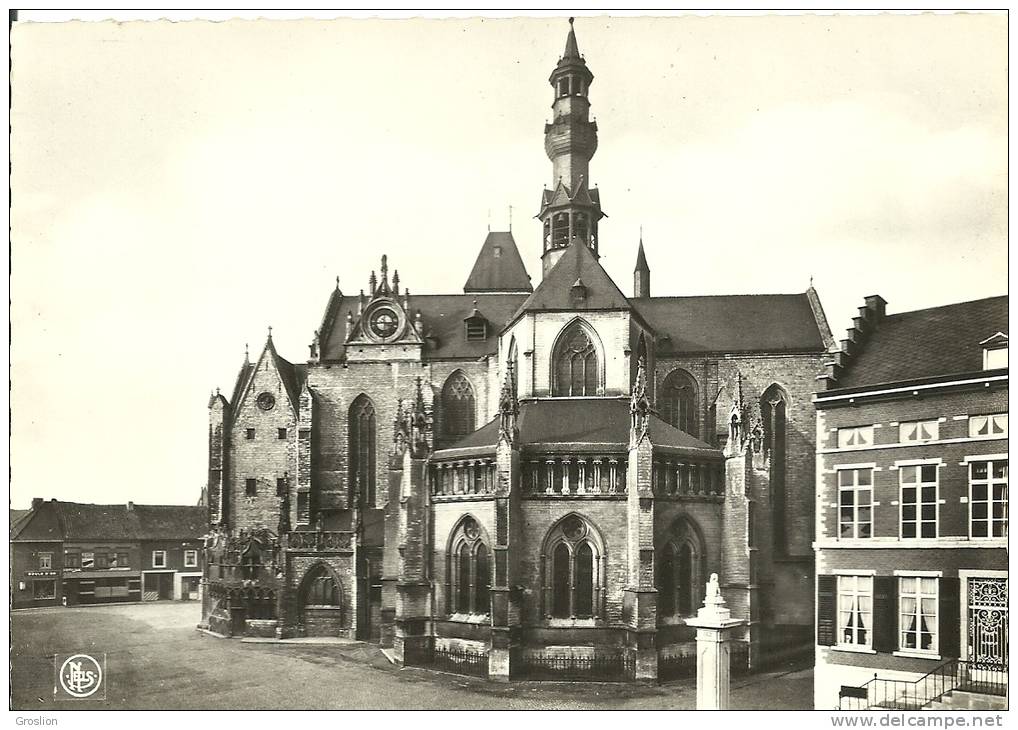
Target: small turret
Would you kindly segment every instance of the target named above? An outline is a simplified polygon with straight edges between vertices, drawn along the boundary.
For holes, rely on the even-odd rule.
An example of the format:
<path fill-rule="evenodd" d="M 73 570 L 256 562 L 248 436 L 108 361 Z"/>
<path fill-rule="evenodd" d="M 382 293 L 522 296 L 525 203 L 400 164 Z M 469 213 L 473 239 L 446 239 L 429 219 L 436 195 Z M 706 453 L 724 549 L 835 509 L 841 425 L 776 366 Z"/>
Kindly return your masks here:
<path fill-rule="evenodd" d="M 645 254 L 641 235 L 634 274 L 634 285 L 633 294 L 634 298 L 643 298 L 650 297 L 650 271 Z"/>

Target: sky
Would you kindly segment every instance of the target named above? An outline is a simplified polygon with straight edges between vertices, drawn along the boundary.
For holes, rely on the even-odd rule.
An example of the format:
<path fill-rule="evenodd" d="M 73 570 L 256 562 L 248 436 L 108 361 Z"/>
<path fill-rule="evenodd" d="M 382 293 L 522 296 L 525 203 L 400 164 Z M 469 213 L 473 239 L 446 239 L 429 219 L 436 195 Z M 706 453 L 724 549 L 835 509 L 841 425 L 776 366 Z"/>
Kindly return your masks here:
<path fill-rule="evenodd" d="M 343 293 L 356 296 L 384 252 L 412 294 L 460 292 L 487 231 L 511 228 L 535 285 L 540 279 L 540 192 L 553 181 L 542 141 L 553 95 L 547 79 L 565 45 L 566 18 L 521 19 L 20 23 L 12 31 L 11 504 L 24 509 L 33 497 L 104 503 L 196 503 L 206 480 L 209 393 L 218 386 L 229 393 L 248 344 L 256 359 L 271 325 L 276 349 L 289 360 L 302 363 L 337 277 Z M 803 292 L 814 284 L 836 337 L 841 337 L 865 295 L 881 293 L 892 313 L 1007 293 L 1007 16 L 967 15 L 576 18 L 578 45 L 595 77 L 589 94 L 600 142 L 590 170 L 608 217 L 600 227 L 601 263 L 628 294 L 641 226 L 655 295 Z"/>

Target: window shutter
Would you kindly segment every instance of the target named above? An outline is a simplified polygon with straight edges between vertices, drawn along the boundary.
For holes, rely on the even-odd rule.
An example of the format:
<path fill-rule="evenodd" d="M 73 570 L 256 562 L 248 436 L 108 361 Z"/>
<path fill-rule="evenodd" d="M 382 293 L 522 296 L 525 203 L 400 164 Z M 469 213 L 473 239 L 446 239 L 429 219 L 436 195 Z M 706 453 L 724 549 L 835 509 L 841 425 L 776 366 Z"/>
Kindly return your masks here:
<path fill-rule="evenodd" d="M 898 579 L 894 576 L 873 576 L 873 601 L 872 624 L 873 635 L 872 648 L 878 652 L 894 652 L 898 647 L 897 635 L 898 631 L 898 605 L 897 597 Z"/>
<path fill-rule="evenodd" d="M 939 615 L 938 619 L 939 637 L 939 652 L 942 657 L 960 657 L 960 580 L 956 577 L 939 578 Z"/>
<path fill-rule="evenodd" d="M 823 646 L 833 646 L 836 642 L 837 576 L 827 575 L 818 575 L 817 580 L 817 644 Z"/>

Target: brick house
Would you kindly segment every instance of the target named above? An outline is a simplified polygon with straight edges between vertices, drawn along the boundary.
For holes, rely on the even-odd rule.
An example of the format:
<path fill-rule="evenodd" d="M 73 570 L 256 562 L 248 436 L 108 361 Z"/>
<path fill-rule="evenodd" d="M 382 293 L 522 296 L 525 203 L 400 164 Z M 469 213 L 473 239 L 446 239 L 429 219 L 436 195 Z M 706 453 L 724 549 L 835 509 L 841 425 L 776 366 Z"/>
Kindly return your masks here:
<path fill-rule="evenodd" d="M 815 707 L 824 708 L 955 706 L 974 693 L 999 693 L 1007 684 L 1007 508 L 1008 434 L 1007 296 L 889 315 L 882 297 L 868 297 L 823 380 L 826 389 L 817 393 L 817 607 Z"/>
<path fill-rule="evenodd" d="M 34 499 L 31 510 L 11 527 L 13 606 L 70 605 L 143 600 L 142 577 L 153 574 L 152 555 L 157 552 L 165 552 L 165 567 L 158 570 L 160 575 L 168 574 L 166 598 L 197 597 L 201 574 L 202 540 L 207 531 L 206 509 L 198 506 L 101 505 Z"/>
<path fill-rule="evenodd" d="M 61 575 L 63 562 L 62 531 L 54 511 L 47 511 L 43 514 L 34 514 L 44 500 L 33 500 L 33 510 L 11 510 L 10 542 L 11 554 L 11 599 L 13 608 L 60 605 L 62 597 Z"/>
<path fill-rule="evenodd" d="M 208 531 L 207 510 L 201 506 L 136 505 L 134 509 L 141 522 L 143 538 L 140 547 L 142 570 L 142 600 L 199 600 L 202 574 L 204 538 Z"/>
<path fill-rule="evenodd" d="M 541 191 L 542 282 L 534 289 L 511 232 L 489 232 L 460 294 L 411 295 L 385 257 L 359 297 L 332 291 L 305 363 L 293 364 L 276 351 L 271 334 L 255 363 L 246 356 L 229 399 L 217 390 L 210 400 L 208 505 L 211 522 L 202 626 L 222 634 L 339 635 L 389 643 L 404 663 L 433 663 L 503 680 L 511 674 L 658 677 L 690 670 L 695 632 L 685 621 L 698 608 L 709 573 L 718 572 L 732 612 L 743 619 L 741 656 L 758 665 L 779 646 L 811 644 L 813 577 L 814 413 L 811 397 L 832 340 L 816 291 L 774 295 L 653 297 L 644 242 L 636 247 L 632 296 L 626 296 L 600 266 L 602 201 L 588 180 L 598 129 L 588 116 L 592 77 L 570 27 L 564 54 L 552 73 L 554 122 L 544 129 L 555 186 Z"/>

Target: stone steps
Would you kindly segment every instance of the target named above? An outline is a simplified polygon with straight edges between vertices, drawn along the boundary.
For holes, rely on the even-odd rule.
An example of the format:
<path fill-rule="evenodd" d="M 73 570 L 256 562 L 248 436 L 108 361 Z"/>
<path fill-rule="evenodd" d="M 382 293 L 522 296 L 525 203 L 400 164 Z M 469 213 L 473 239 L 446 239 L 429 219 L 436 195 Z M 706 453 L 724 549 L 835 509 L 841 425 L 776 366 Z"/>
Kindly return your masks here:
<path fill-rule="evenodd" d="M 954 690 L 947 693 L 938 700 L 931 703 L 924 708 L 930 710 L 948 710 L 952 711 L 963 710 L 976 710 L 983 711 L 1006 710 L 1008 706 L 1007 697 L 959 690 Z"/>

